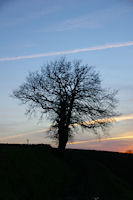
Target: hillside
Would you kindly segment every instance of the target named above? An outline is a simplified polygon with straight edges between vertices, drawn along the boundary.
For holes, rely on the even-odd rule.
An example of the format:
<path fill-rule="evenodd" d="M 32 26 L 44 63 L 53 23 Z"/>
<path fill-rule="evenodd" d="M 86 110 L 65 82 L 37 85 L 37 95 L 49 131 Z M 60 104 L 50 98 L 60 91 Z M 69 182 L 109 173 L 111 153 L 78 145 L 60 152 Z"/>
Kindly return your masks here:
<path fill-rule="evenodd" d="M 71 150 L 67 149 L 63 158 L 59 157 L 56 149 L 52 149 L 50 146 L 44 145 L 7 145 L 1 144 L 0 147 L 0 200 L 39 200 L 43 199 L 47 200 L 51 199 L 58 200 L 106 200 L 133 200 L 133 186 L 132 182 L 133 174 L 133 155 L 129 154 L 123 154 L 110 152 L 106 152 L 82 150 Z"/>

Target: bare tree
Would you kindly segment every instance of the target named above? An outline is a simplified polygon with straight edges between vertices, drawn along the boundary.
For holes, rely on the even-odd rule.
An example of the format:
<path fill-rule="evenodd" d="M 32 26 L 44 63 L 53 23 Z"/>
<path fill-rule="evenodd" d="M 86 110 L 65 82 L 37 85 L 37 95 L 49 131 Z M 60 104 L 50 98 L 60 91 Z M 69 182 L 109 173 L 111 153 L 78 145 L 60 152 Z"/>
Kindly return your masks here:
<path fill-rule="evenodd" d="M 89 67 L 88 65 L 82 65 L 80 61 L 75 61 L 71 62 L 66 60 L 65 58 L 62 58 L 57 61 L 53 62 L 42 67 L 40 72 L 36 72 L 30 73 L 25 82 L 17 90 L 13 91 L 13 96 L 20 100 L 23 104 L 27 104 L 28 108 L 27 113 L 31 114 L 38 111 L 42 114 L 40 115 L 48 114 L 49 118 L 52 123 L 51 127 L 51 131 L 58 142 L 58 146 L 59 150 L 63 151 L 69 139 L 72 135 L 74 128 L 78 125 L 83 128 L 86 128 L 92 131 L 96 134 L 101 130 L 103 131 L 110 125 L 112 121 L 112 117 L 116 114 L 114 110 L 117 102 L 115 96 L 117 91 L 112 91 L 102 88 L 99 73 L 96 72 L 93 67 Z"/>

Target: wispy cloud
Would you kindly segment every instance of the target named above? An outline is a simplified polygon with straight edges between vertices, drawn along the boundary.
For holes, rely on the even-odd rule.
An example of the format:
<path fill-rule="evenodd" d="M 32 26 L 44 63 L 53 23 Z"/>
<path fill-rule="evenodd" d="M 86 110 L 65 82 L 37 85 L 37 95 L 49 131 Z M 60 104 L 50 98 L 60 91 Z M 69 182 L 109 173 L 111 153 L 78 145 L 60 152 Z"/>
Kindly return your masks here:
<path fill-rule="evenodd" d="M 101 139 L 89 140 L 82 140 L 84 141 L 80 140 L 82 141 L 71 142 L 67 143 L 67 145 L 74 144 L 88 143 L 93 143 L 98 141 L 103 142 L 101 141 L 106 141 L 119 140 L 129 139 L 133 139 L 133 135 L 128 135 L 130 136 L 125 136 L 113 137 Z"/>
<path fill-rule="evenodd" d="M 47 57 L 52 56 L 63 55 L 72 54 L 84 52 L 93 51 L 108 49 L 115 48 L 125 47 L 129 46 L 133 46 L 133 41 L 129 41 L 127 42 L 115 43 L 102 45 L 98 46 L 94 46 L 86 48 L 75 49 L 71 50 L 61 51 L 51 52 L 38 54 L 28 55 L 23 56 L 9 57 L 4 57 L 0 58 L 1 63 L 3 61 L 13 61 L 17 60 L 30 59 L 34 58 Z"/>
<path fill-rule="evenodd" d="M 28 17 L 32 19 L 35 18 L 39 18 L 45 15 L 50 14 L 51 14 L 60 10 L 61 6 L 54 6 L 52 7 L 48 7 L 47 9 L 43 9 L 32 13 L 32 14 Z"/>
<path fill-rule="evenodd" d="M 3 17 L 5 18 L 4 21 L 4 23 L 2 19 L 1 20 L 1 26 L 8 27 L 16 25 L 26 21 L 27 22 L 28 20 L 32 20 L 40 18 L 50 14 L 52 14 L 58 11 L 61 7 L 59 6 L 55 6 L 51 7 L 48 7 L 44 9 L 44 8 L 34 11 L 33 11 L 29 13 L 25 13 L 25 15 L 23 15 L 23 13 L 17 17 L 18 16 L 12 17 L 12 15 L 10 17 L 10 14 L 7 15 L 9 15 L 7 19 L 7 16 Z M 12 12 L 10 13 L 12 14 Z"/>
<path fill-rule="evenodd" d="M 120 140 L 129 139 L 133 139 L 133 135 L 129 135 L 132 133 L 127 133 L 127 135 L 114 137 L 99 139 L 84 140 L 72 142 L 69 142 L 68 145 L 75 144 L 90 143 L 94 143 L 98 141 L 102 142 L 107 141 Z M 128 114 L 130 115 L 126 115 L 115 117 L 114 118 L 114 119 L 116 122 L 128 120 L 133 120 L 133 114 Z M 93 121 L 89 121 L 85 123 L 91 124 L 96 122 Z M 105 119 L 100 119 L 99 122 L 101 121 L 102 122 L 107 120 Z M 76 126 L 79 124 L 75 124 Z"/>
<path fill-rule="evenodd" d="M 0 137 L 0 141 L 8 140 L 22 137 L 36 134 L 43 133 L 44 133 L 50 130 L 48 127 L 47 129 L 45 129 L 34 131 L 29 133 L 19 134 L 8 136 L 4 137 Z"/>
<path fill-rule="evenodd" d="M 105 24 L 109 24 L 112 21 L 117 20 L 122 16 L 128 13 L 133 11 L 133 8 L 130 6 L 125 6 L 117 5 L 110 8 L 108 8 L 96 11 L 93 11 L 89 13 L 83 14 L 85 15 L 78 16 L 74 18 L 64 19 L 66 20 L 58 22 L 55 24 L 51 25 L 48 27 L 43 28 L 39 30 L 36 31 L 38 32 L 60 32 L 75 29 L 85 29 L 83 28 L 92 29 L 101 27 Z"/>
<path fill-rule="evenodd" d="M 45 133 L 49 131 L 50 129 L 51 128 L 46 128 L 44 129 L 43 129 L 31 132 L 30 133 L 18 134 L 4 137 L 0 137 L 0 141 L 8 140 L 12 139 L 26 136 L 31 135 L 42 133 Z M 131 135 L 125 135 L 127 136 L 123 136 L 108 138 L 100 139 L 100 141 L 114 140 L 125 139 L 129 139 L 133 138 L 133 136 Z M 130 115 L 124 115 L 113 118 L 118 122 L 119 121 L 129 120 L 133 120 L 133 114 L 128 114 Z M 79 144 L 81 143 L 94 142 L 99 140 L 86 140 L 84 141 L 79 141 L 71 143 L 67 143 L 70 144 Z M 74 124 L 77 125 L 79 124 Z M 102 120 L 104 120 L 103 118 Z M 90 123 L 89 121 L 88 123 Z"/>
<path fill-rule="evenodd" d="M 97 28 L 102 24 L 97 22 L 99 21 L 97 20 L 91 16 L 89 15 L 85 15 L 87 16 L 82 16 L 71 19 L 68 19 L 61 22 L 59 22 L 54 25 L 52 25 L 43 29 L 36 31 L 37 32 L 60 32 L 68 30 L 76 29 L 81 28 L 87 28 L 91 29 L 93 28 Z"/>
<path fill-rule="evenodd" d="M 99 150 L 120 152 L 125 153 L 129 150 L 130 153 L 133 153 L 133 132 L 128 132 L 130 133 L 125 132 L 122 134 L 124 134 L 123 136 L 119 136 L 115 137 L 106 138 L 98 140 L 99 139 L 93 139 L 87 140 L 77 141 L 70 143 L 67 144 L 67 148 L 73 148 L 86 149 Z M 124 135 L 127 134 L 127 136 Z"/>
<path fill-rule="evenodd" d="M 108 122 L 113 121 L 111 122 L 116 121 L 116 122 L 128 120 L 133 120 L 133 114 L 131 114 L 127 115 L 119 116 L 111 118 L 100 119 L 95 121 L 89 121 L 84 123 L 90 124 L 94 124 L 98 122 L 106 122 L 110 121 Z M 77 125 L 79 124 L 74 124 Z"/>

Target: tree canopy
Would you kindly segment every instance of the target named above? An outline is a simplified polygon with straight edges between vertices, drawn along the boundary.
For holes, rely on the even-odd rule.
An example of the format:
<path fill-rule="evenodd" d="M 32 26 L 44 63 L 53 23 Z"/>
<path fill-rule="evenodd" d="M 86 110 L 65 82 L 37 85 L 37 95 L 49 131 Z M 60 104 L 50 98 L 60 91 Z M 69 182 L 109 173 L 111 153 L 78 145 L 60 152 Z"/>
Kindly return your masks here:
<path fill-rule="evenodd" d="M 58 60 L 50 63 L 43 66 L 40 71 L 33 72 L 29 74 L 25 81 L 18 89 L 13 91 L 13 96 L 21 101 L 22 103 L 27 105 L 27 113 L 30 114 L 39 111 L 41 115 L 47 114 L 48 118 L 52 123 L 51 128 L 51 132 L 57 139 L 59 143 L 59 149 L 64 150 L 66 145 L 74 130 L 77 125 L 90 130 L 97 134 L 99 130 L 104 131 L 112 122 L 113 118 L 116 114 L 115 109 L 117 101 L 116 98 L 116 91 L 103 88 L 101 82 L 100 75 L 95 71 L 94 67 L 82 64 L 79 60 L 73 61 L 68 61 L 64 57 Z"/>

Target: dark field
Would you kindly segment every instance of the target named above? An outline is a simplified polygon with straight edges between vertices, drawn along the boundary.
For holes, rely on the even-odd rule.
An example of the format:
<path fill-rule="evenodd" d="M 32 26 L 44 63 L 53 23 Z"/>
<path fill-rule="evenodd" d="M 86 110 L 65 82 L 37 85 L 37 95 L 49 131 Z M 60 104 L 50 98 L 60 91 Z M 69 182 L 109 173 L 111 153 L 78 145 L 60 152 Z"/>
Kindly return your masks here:
<path fill-rule="evenodd" d="M 123 154 L 110 152 L 79 150 L 69 150 L 67 149 L 63 158 L 59 156 L 57 150 L 45 145 L 14 145 L 0 144 L 0 200 L 51 200 L 49 199 L 58 200 L 133 200 L 133 154 Z"/>

